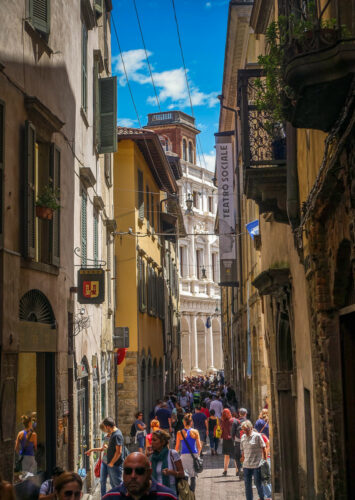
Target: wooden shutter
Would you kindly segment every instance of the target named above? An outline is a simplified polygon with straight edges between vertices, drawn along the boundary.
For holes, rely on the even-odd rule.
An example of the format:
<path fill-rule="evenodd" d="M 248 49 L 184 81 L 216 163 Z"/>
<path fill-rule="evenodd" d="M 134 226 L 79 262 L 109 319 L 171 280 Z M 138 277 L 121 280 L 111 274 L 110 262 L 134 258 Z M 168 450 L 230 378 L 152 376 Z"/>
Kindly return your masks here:
<path fill-rule="evenodd" d="M 102 15 L 103 9 L 103 0 L 94 0 L 94 5 L 95 11 L 98 17 L 101 15 Z"/>
<path fill-rule="evenodd" d="M 82 191 L 81 222 L 81 263 L 83 267 L 86 267 L 87 263 L 87 194 L 85 190 Z"/>
<path fill-rule="evenodd" d="M 111 163 L 112 159 L 111 154 L 108 153 L 104 155 L 104 169 L 106 185 L 109 187 L 113 186 L 112 185 L 112 165 Z"/>
<path fill-rule="evenodd" d="M 155 194 L 151 193 L 151 223 L 152 229 L 155 229 L 155 225 L 154 208 L 154 195 Z"/>
<path fill-rule="evenodd" d="M 150 226 L 150 197 L 149 188 L 150 187 L 146 186 L 146 213 L 147 227 L 149 230 Z"/>
<path fill-rule="evenodd" d="M 48 35 L 50 32 L 50 0 L 29 0 L 29 16 L 34 28 L 44 34 Z"/>
<path fill-rule="evenodd" d="M 143 172 L 139 170 L 138 171 L 138 213 L 139 219 L 144 220 L 144 193 Z"/>
<path fill-rule="evenodd" d="M 25 146 L 24 150 L 25 154 L 24 163 L 24 175 L 23 179 L 24 183 L 24 218 L 23 222 L 24 226 L 24 238 L 23 253 L 26 258 L 35 258 L 35 173 L 36 159 L 35 155 L 36 133 L 35 129 L 31 122 L 26 121 L 25 126 Z"/>
<path fill-rule="evenodd" d="M 117 131 L 116 133 L 117 125 L 117 77 L 108 77 L 99 79 L 99 90 L 100 112 L 100 136 L 99 153 L 112 153 L 117 151 Z"/>
<path fill-rule="evenodd" d="M 93 243 L 94 263 L 96 267 L 98 264 L 98 232 L 99 218 L 97 210 L 94 210 L 93 221 Z"/>
<path fill-rule="evenodd" d="M 4 165 L 4 133 L 5 125 L 4 127 L 5 121 L 5 104 L 0 101 L 0 236 L 3 232 L 3 218 L 4 214 L 3 209 L 3 187 Z"/>
<path fill-rule="evenodd" d="M 60 208 L 53 212 L 53 218 L 51 222 L 51 231 L 50 254 L 51 263 L 59 268 L 60 260 Z M 51 144 L 50 167 L 50 182 L 54 192 L 59 191 L 60 189 L 60 167 L 61 155 L 60 150 L 55 144 Z"/>
<path fill-rule="evenodd" d="M 84 111 L 87 111 L 87 81 L 88 77 L 87 66 L 87 52 L 88 38 L 88 34 L 87 29 L 85 23 L 82 23 L 82 100 L 81 104 Z"/>

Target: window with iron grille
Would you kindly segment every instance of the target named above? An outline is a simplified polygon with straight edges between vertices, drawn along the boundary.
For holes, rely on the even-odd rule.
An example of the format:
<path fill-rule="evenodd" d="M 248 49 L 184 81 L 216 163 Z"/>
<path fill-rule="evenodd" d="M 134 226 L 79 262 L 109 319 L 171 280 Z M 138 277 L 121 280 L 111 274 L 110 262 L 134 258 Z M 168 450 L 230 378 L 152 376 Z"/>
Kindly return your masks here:
<path fill-rule="evenodd" d="M 81 198 L 81 263 L 82 267 L 87 267 L 87 193 L 85 189 L 83 189 Z"/>
<path fill-rule="evenodd" d="M 82 68 L 82 81 L 82 85 L 81 104 L 82 108 L 86 113 L 87 109 L 87 102 L 88 104 L 87 95 L 87 84 L 88 76 L 87 65 L 88 67 L 87 58 L 88 35 L 88 31 L 85 23 L 82 23 L 82 51 L 81 55 L 82 61 L 81 60 Z"/>
<path fill-rule="evenodd" d="M 99 235 L 99 216 L 98 212 L 95 208 L 94 210 L 93 217 L 93 247 L 94 263 L 96 267 L 98 264 L 98 253 L 99 241 L 98 243 Z"/>

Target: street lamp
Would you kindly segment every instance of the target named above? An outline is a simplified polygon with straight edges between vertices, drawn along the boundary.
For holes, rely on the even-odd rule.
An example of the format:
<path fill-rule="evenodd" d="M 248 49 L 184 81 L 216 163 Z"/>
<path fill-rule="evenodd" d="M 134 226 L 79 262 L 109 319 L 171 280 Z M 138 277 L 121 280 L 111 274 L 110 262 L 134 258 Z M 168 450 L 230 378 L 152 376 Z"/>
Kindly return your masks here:
<path fill-rule="evenodd" d="M 186 215 L 193 215 L 193 211 L 192 209 L 193 203 L 193 199 L 191 198 L 191 194 L 189 193 L 187 198 L 186 200 L 186 204 L 187 208 L 185 212 Z"/>

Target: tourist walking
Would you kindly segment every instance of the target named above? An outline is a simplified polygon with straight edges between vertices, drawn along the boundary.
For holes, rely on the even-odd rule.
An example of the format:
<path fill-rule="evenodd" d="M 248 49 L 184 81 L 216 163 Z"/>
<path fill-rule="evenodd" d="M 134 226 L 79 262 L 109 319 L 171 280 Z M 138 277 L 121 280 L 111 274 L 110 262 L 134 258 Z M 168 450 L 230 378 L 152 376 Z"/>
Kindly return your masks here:
<path fill-rule="evenodd" d="M 248 420 L 247 420 L 242 423 L 242 429 L 245 433 L 241 439 L 241 447 L 244 476 L 246 500 L 253 500 L 252 483 L 252 479 L 254 475 L 254 482 L 257 489 L 260 500 L 265 500 L 264 491 L 262 486 L 261 473 L 261 467 L 262 461 L 267 459 L 265 443 L 261 435 L 253 429 L 252 423 Z"/>
<path fill-rule="evenodd" d="M 153 451 L 152 446 L 152 436 L 153 432 L 159 430 L 160 428 L 160 424 L 158 420 L 157 419 L 153 419 L 150 424 L 151 431 L 150 433 L 146 435 L 145 452 L 146 455 L 149 456 L 151 455 Z"/>
<path fill-rule="evenodd" d="M 20 455 L 19 462 L 22 472 L 28 472 L 33 474 L 37 474 L 37 463 L 35 458 L 35 454 L 37 450 L 37 435 L 33 428 L 32 424 L 33 424 L 31 416 L 23 415 L 21 418 L 24 428 L 24 430 L 20 431 L 17 436 L 15 446 L 15 451 Z"/>
<path fill-rule="evenodd" d="M 79 500 L 82 496 L 82 491 L 83 483 L 81 477 L 77 473 L 73 472 L 65 472 L 54 479 L 54 487 L 56 495 L 56 500 Z"/>
<path fill-rule="evenodd" d="M 169 488 L 157 482 L 152 476 L 152 469 L 148 458 L 142 453 L 136 452 L 128 455 L 123 464 L 123 481 L 120 486 L 116 487 L 104 496 L 102 500 L 120 500 L 123 498 L 126 500 L 139 500 L 144 498 L 146 500 L 177 500 L 177 495 Z"/>
<path fill-rule="evenodd" d="M 239 479 L 242 480 L 243 478 L 243 467 L 241 461 L 241 450 L 240 446 L 241 438 L 244 433 L 241 427 L 243 422 L 247 420 L 247 410 L 244 408 L 239 408 L 239 417 L 234 419 L 232 427 L 232 439 L 234 443 L 235 453 L 235 459 L 238 470 Z"/>
<path fill-rule="evenodd" d="M 104 433 L 106 433 L 105 437 L 104 435 L 102 446 L 99 448 L 93 448 L 88 450 L 85 455 L 89 456 L 93 452 L 100 452 L 101 461 L 100 472 L 100 480 L 101 496 L 106 495 L 107 483 L 107 479 L 109 476 L 109 470 L 107 462 L 107 451 L 110 439 L 111 434 L 110 433 L 111 430 L 104 425 L 104 422 L 101 422 L 99 426 L 100 430 Z M 110 481 L 111 487 L 115 487 L 112 482 L 110 476 Z"/>
<path fill-rule="evenodd" d="M 105 427 L 106 432 L 110 434 L 110 438 L 108 443 L 107 452 L 107 460 L 108 472 L 111 484 L 113 488 L 117 486 L 121 483 L 122 479 L 122 464 L 123 462 L 122 455 L 124 447 L 124 441 L 122 433 L 116 426 L 114 421 L 111 417 L 107 417 L 103 420 L 103 424 Z"/>
<path fill-rule="evenodd" d="M 266 435 L 269 440 L 269 424 L 268 409 L 263 408 L 260 413 L 258 419 L 255 423 L 254 428 L 257 429 L 261 429 L 257 431 Z"/>
<path fill-rule="evenodd" d="M 152 475 L 154 479 L 158 481 L 158 483 L 162 484 L 172 489 L 176 494 L 176 479 L 183 478 L 185 477 L 183 465 L 179 453 L 174 450 L 169 450 L 168 445 L 170 440 L 170 436 L 165 430 L 157 430 L 152 433 L 152 445 L 153 453 L 150 458 L 152 469 Z"/>
<path fill-rule="evenodd" d="M 171 413 L 171 412 L 164 401 L 156 412 L 155 416 L 158 421 L 159 419 L 160 427 L 161 429 L 165 430 L 170 433 L 172 432 Z"/>
<path fill-rule="evenodd" d="M 199 434 L 197 430 L 192 428 L 193 422 L 191 414 L 186 414 L 183 419 L 184 429 L 180 431 L 176 434 L 176 443 L 175 450 L 179 452 L 181 444 L 181 458 L 184 469 L 188 474 L 190 479 L 190 487 L 192 491 L 195 491 L 197 474 L 195 470 L 193 456 L 198 457 L 198 456 L 202 450 Z"/>
<path fill-rule="evenodd" d="M 212 397 L 212 401 L 210 404 L 209 412 L 212 408 L 215 412 L 216 417 L 220 419 L 222 417 L 223 405 L 218 395 L 213 395 Z"/>
<path fill-rule="evenodd" d="M 222 453 L 224 456 L 224 468 L 223 475 L 227 476 L 228 467 L 230 462 L 231 456 L 234 460 L 235 455 L 234 444 L 232 438 L 232 427 L 234 420 L 229 409 L 225 408 L 222 413 L 221 423 L 222 435 Z M 238 470 L 236 467 L 236 474 L 238 474 Z"/>
<path fill-rule="evenodd" d="M 207 418 L 205 414 L 201 411 L 201 409 L 198 405 L 195 410 L 195 412 L 192 417 L 193 421 L 193 427 L 199 432 L 200 440 L 202 447 L 206 442 L 206 433 L 207 435 L 206 422 Z"/>
<path fill-rule="evenodd" d="M 146 425 L 143 421 L 143 412 L 137 412 L 135 416 L 136 418 L 135 424 L 136 434 L 136 440 L 138 444 L 138 451 L 142 453 L 144 452 L 145 444 L 146 429 Z"/>
<path fill-rule="evenodd" d="M 215 416 L 215 412 L 213 409 L 210 411 L 210 415 L 206 422 L 209 439 L 210 441 L 211 455 L 217 455 L 219 440 L 222 436 L 222 432 L 219 419 Z"/>
<path fill-rule="evenodd" d="M 42 500 L 51 500 L 56 498 L 56 494 L 54 490 L 54 482 L 57 477 L 64 473 L 64 469 L 60 467 L 54 467 L 51 474 L 51 478 L 43 482 L 40 487 L 39 495 L 39 499 Z M 0 498 L 2 498 L 1 495 Z"/>
<path fill-rule="evenodd" d="M 266 449 L 267 461 L 267 465 L 265 469 L 269 477 L 266 479 L 262 477 L 262 485 L 264 492 L 265 498 L 267 499 L 271 498 L 272 493 L 271 480 L 271 466 L 270 447 L 270 443 L 268 438 L 264 432 L 262 432 L 265 427 L 260 419 L 254 424 L 254 429 L 261 434 L 262 438 L 264 441 Z M 262 469 L 263 469 L 266 464 L 262 464 Z"/>

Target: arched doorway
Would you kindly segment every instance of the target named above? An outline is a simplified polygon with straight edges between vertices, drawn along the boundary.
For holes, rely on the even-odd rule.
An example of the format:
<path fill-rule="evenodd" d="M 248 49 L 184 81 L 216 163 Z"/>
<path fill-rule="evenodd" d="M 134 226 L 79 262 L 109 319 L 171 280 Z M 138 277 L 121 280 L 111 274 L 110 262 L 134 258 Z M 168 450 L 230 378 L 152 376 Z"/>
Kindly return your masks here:
<path fill-rule="evenodd" d="M 57 447 L 56 438 L 56 390 L 55 375 L 57 340 L 56 320 L 50 303 L 46 296 L 39 290 L 33 289 L 23 295 L 19 303 L 19 321 L 18 325 L 20 344 L 18 364 L 16 412 L 16 421 L 17 431 L 21 430 L 21 415 L 28 415 L 32 417 L 37 435 L 38 451 L 36 455 L 37 469 L 49 473 L 56 463 L 56 451 Z"/>
<path fill-rule="evenodd" d="M 78 368 L 77 389 L 77 421 L 78 451 L 78 456 L 79 468 L 83 468 L 87 471 L 89 467 L 89 457 L 85 454 L 89 446 L 89 389 L 89 365 L 86 357 L 84 355 Z"/>
<path fill-rule="evenodd" d="M 146 374 L 146 363 L 144 357 L 142 360 L 141 358 L 140 373 L 140 379 L 139 404 L 140 406 L 139 411 L 142 411 L 144 415 L 144 419 L 145 423 L 147 420 L 147 416 L 145 412 L 145 394 Z"/>
<path fill-rule="evenodd" d="M 295 398 L 292 394 L 292 376 L 294 373 L 294 365 L 291 332 L 289 318 L 287 312 L 279 312 L 278 320 L 277 339 L 277 379 L 278 401 L 279 423 L 279 437 L 281 456 L 280 464 L 283 498 L 290 500 L 299 500 L 298 475 L 298 456 L 297 433 L 296 404 Z"/>

